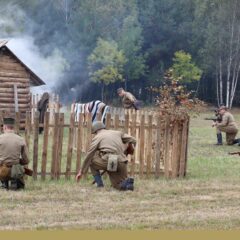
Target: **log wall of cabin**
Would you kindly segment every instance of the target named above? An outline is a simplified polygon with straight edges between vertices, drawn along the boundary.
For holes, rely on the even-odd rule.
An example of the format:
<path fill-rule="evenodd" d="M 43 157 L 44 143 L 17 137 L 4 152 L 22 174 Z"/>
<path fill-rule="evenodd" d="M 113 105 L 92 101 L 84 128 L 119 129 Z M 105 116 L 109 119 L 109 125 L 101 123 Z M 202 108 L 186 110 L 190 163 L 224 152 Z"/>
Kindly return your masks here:
<path fill-rule="evenodd" d="M 25 116 L 26 112 L 30 110 L 30 73 L 26 71 L 23 65 L 19 62 L 17 60 L 7 49 L 2 48 L 0 51 L 0 109 L 8 113 L 15 113 L 14 88 L 15 83 L 17 87 L 18 99 L 18 107 L 20 114 L 20 119 L 22 124 L 25 120 Z"/>

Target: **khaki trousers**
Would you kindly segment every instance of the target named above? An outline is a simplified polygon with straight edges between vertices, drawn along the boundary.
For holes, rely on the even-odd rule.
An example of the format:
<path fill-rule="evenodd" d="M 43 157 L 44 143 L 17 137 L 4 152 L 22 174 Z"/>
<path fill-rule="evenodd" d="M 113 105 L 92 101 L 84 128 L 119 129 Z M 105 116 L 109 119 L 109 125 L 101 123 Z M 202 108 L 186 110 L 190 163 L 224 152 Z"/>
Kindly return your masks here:
<path fill-rule="evenodd" d="M 127 179 L 127 162 L 118 162 L 117 172 L 111 172 L 107 171 L 111 183 L 114 188 L 119 189 L 120 189 L 120 184 L 123 180 Z M 107 160 L 102 158 L 97 154 L 95 154 L 95 155 L 90 166 L 90 169 L 93 176 L 94 176 L 100 173 L 99 170 L 107 170 L 107 166 L 108 162 Z"/>
<path fill-rule="evenodd" d="M 232 145 L 235 138 L 238 132 L 238 129 L 236 127 L 232 126 L 217 126 L 217 133 L 225 132 L 226 134 L 226 141 L 228 145 Z"/>

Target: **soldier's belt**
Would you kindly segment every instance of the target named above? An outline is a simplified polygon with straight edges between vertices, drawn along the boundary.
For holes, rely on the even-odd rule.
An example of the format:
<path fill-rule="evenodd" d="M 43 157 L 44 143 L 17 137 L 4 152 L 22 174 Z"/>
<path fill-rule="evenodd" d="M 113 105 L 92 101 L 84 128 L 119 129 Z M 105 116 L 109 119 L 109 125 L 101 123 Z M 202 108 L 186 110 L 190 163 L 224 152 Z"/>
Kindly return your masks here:
<path fill-rule="evenodd" d="M 100 157 L 102 157 L 107 154 L 114 154 L 110 152 L 100 151 L 99 154 Z"/>
<path fill-rule="evenodd" d="M 13 167 L 12 166 L 12 164 L 11 163 L 7 163 L 3 162 L 4 163 L 0 163 L 0 166 L 5 166 L 9 168 Z"/>

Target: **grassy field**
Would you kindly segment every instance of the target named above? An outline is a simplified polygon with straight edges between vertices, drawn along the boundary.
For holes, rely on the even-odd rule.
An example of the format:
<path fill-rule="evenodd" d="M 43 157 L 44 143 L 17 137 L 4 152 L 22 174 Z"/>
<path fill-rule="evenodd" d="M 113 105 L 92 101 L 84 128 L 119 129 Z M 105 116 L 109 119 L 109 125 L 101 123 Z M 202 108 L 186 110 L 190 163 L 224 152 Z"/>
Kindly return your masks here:
<path fill-rule="evenodd" d="M 215 130 L 211 128 L 211 121 L 204 121 L 203 117 L 212 116 L 210 112 L 200 114 L 197 118 L 191 118 L 188 160 L 188 173 L 186 178 L 175 180 L 167 180 L 163 178 L 141 180 L 136 177 L 135 192 L 120 192 L 111 188 L 107 179 L 105 179 L 106 185 L 105 189 L 97 189 L 91 185 L 91 179 L 84 180 L 78 184 L 73 180 L 67 182 L 61 179 L 59 182 L 49 181 L 44 182 L 28 179 L 26 191 L 15 192 L 0 190 L 1 217 L 0 230 L 39 229 L 143 229 L 212 229 L 216 230 L 240 229 L 240 157 L 227 155 L 228 151 L 240 151 L 240 146 L 215 146 L 216 139 Z M 234 110 L 236 118 L 240 124 L 240 110 Z"/>

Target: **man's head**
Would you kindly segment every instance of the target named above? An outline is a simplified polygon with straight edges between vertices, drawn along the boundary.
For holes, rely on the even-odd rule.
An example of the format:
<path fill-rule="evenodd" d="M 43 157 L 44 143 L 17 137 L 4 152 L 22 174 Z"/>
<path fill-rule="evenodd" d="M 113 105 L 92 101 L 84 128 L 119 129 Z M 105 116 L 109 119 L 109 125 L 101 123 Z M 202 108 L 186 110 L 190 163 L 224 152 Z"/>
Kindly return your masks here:
<path fill-rule="evenodd" d="M 223 105 L 221 107 L 220 105 L 219 112 L 222 116 L 227 110 L 227 107 Z"/>
<path fill-rule="evenodd" d="M 123 96 L 125 92 L 123 88 L 119 88 L 118 87 L 117 92 L 119 96 Z"/>
<path fill-rule="evenodd" d="M 15 121 L 14 118 L 10 117 L 5 117 L 7 118 L 3 118 L 3 129 L 4 131 L 9 130 L 13 130 L 14 128 Z"/>
<path fill-rule="evenodd" d="M 102 129 L 105 129 L 105 125 L 100 121 L 95 121 L 92 125 L 92 131 L 91 129 L 92 134 L 98 133 L 96 132 Z"/>

